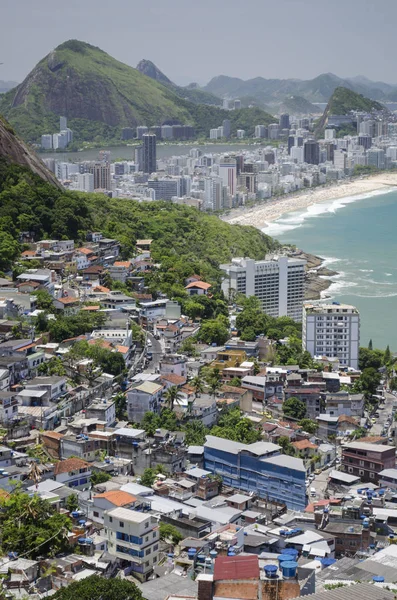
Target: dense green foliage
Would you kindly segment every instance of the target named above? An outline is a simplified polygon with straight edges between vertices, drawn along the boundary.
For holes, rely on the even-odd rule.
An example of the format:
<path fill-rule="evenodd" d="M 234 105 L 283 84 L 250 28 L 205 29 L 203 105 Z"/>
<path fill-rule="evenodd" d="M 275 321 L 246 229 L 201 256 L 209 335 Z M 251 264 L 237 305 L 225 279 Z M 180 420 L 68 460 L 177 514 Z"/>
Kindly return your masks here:
<path fill-rule="evenodd" d="M 27 558 L 35 558 L 40 555 L 52 556 L 68 547 L 67 533 L 72 528 L 70 519 L 56 511 L 54 507 L 46 500 L 41 499 L 38 495 L 31 496 L 17 488 L 13 493 L 0 501 L 0 528 L 2 533 L 0 545 L 2 553 L 13 552 L 23 555 Z"/>
<path fill-rule="evenodd" d="M 51 54 L 42 59 L 21 85 L 1 96 L 0 110 L 23 138 L 29 141 L 39 141 L 41 134 L 59 131 L 59 115 L 68 116 L 68 125 L 74 132 L 76 141 L 120 141 L 121 128 L 136 125 L 160 125 L 166 122 L 194 125 L 197 133 L 208 137 L 210 128 L 221 126 L 222 120 L 229 117 L 229 112 L 208 104 L 195 104 L 202 101 L 208 102 L 209 94 L 196 90 L 182 91 L 174 86 L 166 86 L 144 75 L 140 71 L 118 61 L 100 49 L 89 44 L 75 40 L 69 40 L 56 48 Z M 251 133 L 256 123 L 270 123 L 274 118 L 260 109 L 242 109 L 231 116 L 233 132 L 240 127 Z"/>
<path fill-rule="evenodd" d="M 218 424 L 211 429 L 210 434 L 219 437 L 248 444 L 261 440 L 261 431 L 257 429 L 251 420 L 245 417 L 242 417 L 240 409 L 236 408 L 234 409 L 224 409 L 219 417 Z"/>
<path fill-rule="evenodd" d="M 135 584 L 129 581 L 116 578 L 108 579 L 102 576 L 93 575 L 80 581 L 71 583 L 67 587 L 63 587 L 58 590 L 53 597 L 56 600 L 89 600 L 144 600 L 140 590 Z"/>
<path fill-rule="evenodd" d="M 319 112 L 319 109 L 310 102 L 305 98 L 301 96 L 296 96 L 292 95 L 285 98 L 281 107 L 281 110 L 288 113 L 296 115 L 297 114 L 307 114 Z"/>
<path fill-rule="evenodd" d="M 358 110 L 366 112 L 370 112 L 373 110 L 383 110 L 383 105 L 376 101 L 370 99 L 350 89 L 340 86 L 335 89 L 328 103 L 328 114 L 333 115 L 347 115 L 353 110 Z"/>
<path fill-rule="evenodd" d="M 269 338 L 276 341 L 291 336 L 297 337 L 301 335 L 301 325 L 289 317 L 283 317 L 275 318 L 263 313 L 260 300 L 254 296 L 247 298 L 239 296 L 238 301 L 243 310 L 237 315 L 236 322 L 236 326 L 241 339 L 248 341 L 253 341 L 259 335 L 264 334 Z"/>
<path fill-rule="evenodd" d="M 160 532 L 160 539 L 165 541 L 170 540 L 172 543 L 177 544 L 184 539 L 184 536 L 179 532 L 177 528 L 170 524 L 165 523 L 161 521 L 159 526 Z"/>
<path fill-rule="evenodd" d="M 283 411 L 286 416 L 299 420 L 303 420 L 306 414 L 306 406 L 305 402 L 296 397 L 291 397 L 284 401 L 283 406 Z"/>
<path fill-rule="evenodd" d="M 109 473 L 102 471 L 94 471 L 91 476 L 90 480 L 91 480 L 92 485 L 95 485 L 107 482 L 111 479 L 111 475 Z"/>
<path fill-rule="evenodd" d="M 143 472 L 140 478 L 140 484 L 144 486 L 151 487 L 154 483 L 156 478 L 156 474 L 154 470 L 151 468 L 146 468 Z"/>

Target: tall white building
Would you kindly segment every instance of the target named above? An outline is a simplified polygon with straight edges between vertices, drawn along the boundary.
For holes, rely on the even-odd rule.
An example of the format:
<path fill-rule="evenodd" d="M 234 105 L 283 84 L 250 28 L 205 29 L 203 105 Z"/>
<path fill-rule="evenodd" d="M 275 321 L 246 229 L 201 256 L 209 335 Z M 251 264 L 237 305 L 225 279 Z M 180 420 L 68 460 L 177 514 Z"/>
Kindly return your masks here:
<path fill-rule="evenodd" d="M 53 135 L 51 134 L 45 134 L 41 136 L 41 147 L 44 149 L 52 149 L 53 147 Z"/>
<path fill-rule="evenodd" d="M 336 138 L 336 130 L 334 129 L 328 128 L 330 129 L 325 129 L 324 134 L 325 141 L 326 140 L 331 140 Z"/>
<path fill-rule="evenodd" d="M 237 178 L 237 165 L 236 158 L 228 156 L 224 156 L 221 160 L 219 166 L 219 175 L 223 181 L 223 185 L 227 187 L 231 195 L 234 196 L 236 192 Z"/>
<path fill-rule="evenodd" d="M 204 208 L 207 210 L 222 210 L 222 194 L 223 182 L 220 177 L 206 177 L 204 180 Z"/>
<path fill-rule="evenodd" d="M 154 567 L 157 566 L 159 550 L 159 530 L 157 520 L 153 515 L 124 508 L 117 508 L 104 512 L 104 520 L 105 534 L 108 540 L 108 553 L 122 560 L 126 560 L 130 562 L 132 571 L 135 576 L 142 581 L 146 581 L 148 577 L 152 572 Z"/>
<path fill-rule="evenodd" d="M 264 138 L 266 133 L 266 129 L 265 125 L 257 125 L 255 126 L 255 130 L 254 137 L 257 138 Z"/>
<path fill-rule="evenodd" d="M 67 128 L 67 118 L 64 116 L 60 116 L 60 127 L 59 125 L 60 131 L 66 130 Z"/>
<path fill-rule="evenodd" d="M 341 365 L 358 369 L 358 364 L 360 340 L 360 314 L 355 306 L 336 303 L 329 304 L 319 304 L 305 303 L 303 310 L 302 343 L 304 348 L 313 356 L 319 356 L 338 357 Z"/>
<path fill-rule="evenodd" d="M 301 259 L 293 259 L 281 256 L 269 256 L 265 260 L 257 261 L 247 258 L 234 258 L 231 264 L 219 265 L 227 275 L 222 283 L 222 289 L 227 298 L 231 290 L 241 293 L 248 297 L 255 296 L 261 300 L 264 312 L 272 317 L 288 316 L 297 321 L 302 321 L 302 309 L 304 297 L 305 277 L 305 269 L 306 261 Z"/>
<path fill-rule="evenodd" d="M 94 175 L 91 173 L 84 173 L 82 174 L 78 174 L 77 179 L 78 189 L 79 191 L 92 192 L 94 191 Z"/>

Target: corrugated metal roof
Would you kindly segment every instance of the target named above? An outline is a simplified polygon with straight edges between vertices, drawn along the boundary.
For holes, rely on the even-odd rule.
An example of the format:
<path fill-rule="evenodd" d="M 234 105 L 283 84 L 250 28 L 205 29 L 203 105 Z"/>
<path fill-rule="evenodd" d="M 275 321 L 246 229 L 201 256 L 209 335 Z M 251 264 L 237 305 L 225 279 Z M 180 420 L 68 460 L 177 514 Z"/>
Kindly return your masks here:
<path fill-rule="evenodd" d="M 257 556 L 252 555 L 244 556 L 240 555 L 235 557 L 225 556 L 219 556 L 215 559 L 214 570 L 214 575 L 213 577 L 214 581 L 224 580 L 259 579 L 259 561 Z"/>
<path fill-rule="evenodd" d="M 363 600 L 363 598 L 367 598 L 370 600 L 394 600 L 396 595 L 392 592 L 380 587 L 367 583 L 360 583 L 358 584 L 353 584 L 349 586 L 341 587 L 332 590 L 322 591 L 304 597 L 308 600 Z M 292 600 L 297 600 L 296 598 Z"/>

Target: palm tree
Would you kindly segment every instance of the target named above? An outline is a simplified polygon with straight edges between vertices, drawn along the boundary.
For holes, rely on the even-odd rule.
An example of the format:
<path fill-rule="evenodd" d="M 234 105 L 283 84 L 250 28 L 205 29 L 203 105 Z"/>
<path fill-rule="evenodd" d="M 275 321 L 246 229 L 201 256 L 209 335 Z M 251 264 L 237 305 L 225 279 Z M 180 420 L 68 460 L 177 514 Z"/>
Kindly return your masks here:
<path fill-rule="evenodd" d="M 199 396 L 204 390 L 204 386 L 200 376 L 196 375 L 191 381 L 190 384 L 194 389 L 195 394 L 195 398 Z"/>
<path fill-rule="evenodd" d="M 209 382 L 209 386 L 211 393 L 215 399 L 216 393 L 220 388 L 222 385 L 221 381 L 218 378 L 217 380 L 214 376 Z"/>
<path fill-rule="evenodd" d="M 176 402 L 182 399 L 182 393 L 181 395 L 177 386 L 170 386 L 166 391 L 164 395 L 164 397 L 171 411 L 173 411 L 175 402 Z"/>

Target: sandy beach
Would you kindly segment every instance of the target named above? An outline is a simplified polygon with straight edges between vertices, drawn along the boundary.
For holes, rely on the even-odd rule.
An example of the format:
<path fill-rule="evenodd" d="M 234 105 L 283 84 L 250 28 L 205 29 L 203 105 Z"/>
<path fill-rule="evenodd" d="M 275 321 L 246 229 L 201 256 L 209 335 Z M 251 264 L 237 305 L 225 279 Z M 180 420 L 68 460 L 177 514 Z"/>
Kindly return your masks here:
<path fill-rule="evenodd" d="M 269 200 L 250 208 L 244 208 L 234 209 L 227 215 L 220 217 L 231 224 L 251 225 L 261 229 L 266 227 L 267 224 L 280 218 L 283 214 L 303 209 L 315 204 L 341 198 L 361 195 L 380 190 L 388 191 L 392 187 L 397 186 L 397 173 L 385 173 L 353 180 L 338 184 L 327 186 L 322 186 L 312 190 L 306 189 L 300 192 Z"/>

